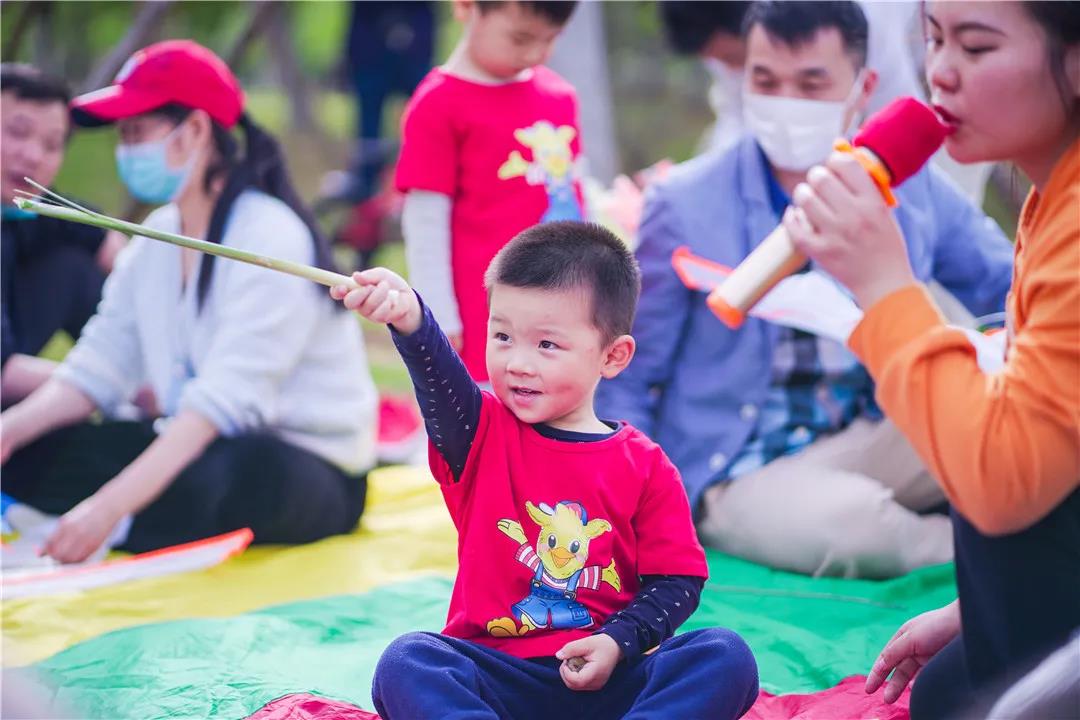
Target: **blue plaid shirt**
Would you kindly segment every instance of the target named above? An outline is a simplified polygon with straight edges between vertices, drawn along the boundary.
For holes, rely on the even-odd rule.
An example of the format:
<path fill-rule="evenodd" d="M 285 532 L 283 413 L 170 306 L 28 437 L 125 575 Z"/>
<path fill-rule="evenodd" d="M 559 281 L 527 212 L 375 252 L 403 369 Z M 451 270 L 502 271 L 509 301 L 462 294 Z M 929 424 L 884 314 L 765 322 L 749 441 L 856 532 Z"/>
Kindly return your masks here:
<path fill-rule="evenodd" d="M 759 411 L 757 426 L 748 442 L 722 473 L 723 478 L 732 479 L 756 470 L 779 457 L 796 453 L 819 438 L 841 431 L 859 416 L 882 417 L 873 399 L 873 383 L 868 373 L 849 350 L 839 342 L 787 327 L 781 329 L 774 351 L 770 385 Z M 771 203 L 778 216 L 782 214 L 791 201 L 765 164 Z"/>

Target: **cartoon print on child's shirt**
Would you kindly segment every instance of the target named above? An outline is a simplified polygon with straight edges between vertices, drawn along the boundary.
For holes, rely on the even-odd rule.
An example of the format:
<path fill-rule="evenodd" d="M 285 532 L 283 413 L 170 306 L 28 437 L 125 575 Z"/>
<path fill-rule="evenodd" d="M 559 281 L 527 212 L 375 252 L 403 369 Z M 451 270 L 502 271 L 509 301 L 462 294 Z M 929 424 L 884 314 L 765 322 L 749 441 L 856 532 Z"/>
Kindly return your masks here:
<path fill-rule="evenodd" d="M 579 589 L 599 590 L 602 581 L 618 591 L 622 585 L 613 558 L 606 568 L 599 565 L 586 566 L 590 541 L 611 529 L 611 523 L 602 519 L 589 520 L 585 508 L 578 502 L 560 501 L 553 508 L 544 502 L 537 506 L 528 501 L 524 504 L 529 515 L 541 527 L 535 549 L 530 545 L 520 523 L 509 518 L 498 521 L 498 529 L 519 544 L 514 558 L 534 572 L 529 595 L 512 606 L 512 617 L 501 617 L 487 623 L 488 633 L 496 637 L 520 636 L 538 628 L 559 629 L 588 628 L 594 623 L 588 611 L 576 598 Z"/>
<path fill-rule="evenodd" d="M 574 188 L 574 160 L 570 144 L 576 135 L 574 127 L 562 125 L 557 127 L 547 120 L 540 120 L 529 127 L 514 130 L 514 138 L 531 151 L 533 159 L 531 163 L 525 160 L 519 151 L 514 150 L 498 170 L 498 178 L 504 180 L 523 176 L 529 185 L 544 185 L 548 198 L 548 207 L 539 222 L 545 222 L 561 220 L 582 220 L 582 214 Z"/>

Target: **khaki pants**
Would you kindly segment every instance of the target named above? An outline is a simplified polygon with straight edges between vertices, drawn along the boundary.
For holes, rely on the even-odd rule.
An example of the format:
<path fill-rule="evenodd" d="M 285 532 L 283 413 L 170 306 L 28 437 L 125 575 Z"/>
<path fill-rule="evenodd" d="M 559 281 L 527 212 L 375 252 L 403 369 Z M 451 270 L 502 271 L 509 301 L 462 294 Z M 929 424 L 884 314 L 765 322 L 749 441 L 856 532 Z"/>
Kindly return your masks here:
<path fill-rule="evenodd" d="M 953 556 L 951 523 L 946 516 L 935 514 L 921 516 L 916 512 L 942 503 L 944 495 L 906 439 L 889 420 L 876 422 L 860 419 L 841 432 L 817 441 L 796 455 L 782 457 L 754 472 L 708 489 L 703 498 L 703 516 L 697 527 L 702 543 L 733 555 L 780 569 L 815 575 L 879 578 L 897 576 L 923 566 L 951 561 Z"/>

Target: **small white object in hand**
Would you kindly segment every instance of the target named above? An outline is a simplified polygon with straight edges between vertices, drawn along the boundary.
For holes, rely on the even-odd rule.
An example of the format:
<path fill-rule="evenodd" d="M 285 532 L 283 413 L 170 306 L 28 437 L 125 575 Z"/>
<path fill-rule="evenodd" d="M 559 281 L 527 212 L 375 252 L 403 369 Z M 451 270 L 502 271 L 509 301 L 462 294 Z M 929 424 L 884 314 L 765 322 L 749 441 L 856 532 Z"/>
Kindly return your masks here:
<path fill-rule="evenodd" d="M 399 297 L 400 291 L 396 289 L 389 289 L 387 298 L 392 307 L 397 304 Z"/>

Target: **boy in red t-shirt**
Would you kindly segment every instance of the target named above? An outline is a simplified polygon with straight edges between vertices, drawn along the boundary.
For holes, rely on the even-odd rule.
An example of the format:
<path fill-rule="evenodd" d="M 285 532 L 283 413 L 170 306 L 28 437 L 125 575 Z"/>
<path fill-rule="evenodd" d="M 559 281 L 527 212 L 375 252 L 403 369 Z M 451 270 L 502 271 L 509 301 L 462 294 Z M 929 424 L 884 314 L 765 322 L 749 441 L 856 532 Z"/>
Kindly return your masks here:
<path fill-rule="evenodd" d="M 405 195 L 402 223 L 410 281 L 421 293 L 475 380 L 487 381 L 484 357 L 487 310 L 482 277 L 492 258 L 514 235 L 537 222 L 583 219 L 583 202 L 576 171 L 581 149 L 576 92 L 568 82 L 542 65 L 575 6 L 574 2 L 454 0 L 455 17 L 464 24 L 463 37 L 445 64 L 432 70 L 419 85 L 405 109 L 402 122 L 402 145 L 396 173 L 396 185 Z"/>
<path fill-rule="evenodd" d="M 429 461 L 458 532 L 459 568 L 443 633 L 414 632 L 395 640 L 380 659 L 373 685 L 374 704 L 385 720 L 463 717 L 550 718 L 564 712 L 594 718 L 738 718 L 757 698 L 757 670 L 752 654 L 736 633 L 716 627 L 672 636 L 696 608 L 707 573 L 704 553 L 696 538 L 687 498 L 678 473 L 658 445 L 625 423 L 597 419 L 592 400 L 600 379 L 616 376 L 631 361 L 635 345 L 630 334 L 640 281 L 633 255 L 609 231 L 597 225 L 564 221 L 538 225 L 519 234 L 496 256 L 485 278 L 490 307 L 485 357 L 494 393 L 480 391 L 427 308 L 401 277 L 381 267 L 352 276 L 360 288 L 335 287 L 331 294 L 368 319 L 390 324 L 392 336 L 410 371 L 430 438 Z"/>

